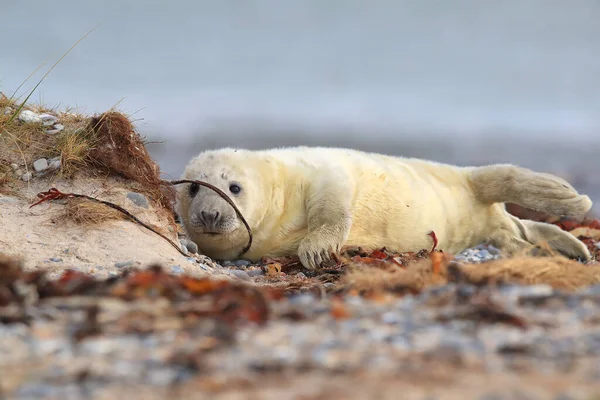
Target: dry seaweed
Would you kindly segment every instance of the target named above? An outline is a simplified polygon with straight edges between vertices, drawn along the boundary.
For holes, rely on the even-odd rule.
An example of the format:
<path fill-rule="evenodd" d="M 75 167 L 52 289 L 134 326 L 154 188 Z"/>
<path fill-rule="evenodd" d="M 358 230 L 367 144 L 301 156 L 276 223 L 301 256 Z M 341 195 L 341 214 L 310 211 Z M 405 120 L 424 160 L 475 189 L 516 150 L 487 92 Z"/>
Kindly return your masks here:
<path fill-rule="evenodd" d="M 127 117 L 120 112 L 110 111 L 91 118 L 88 128 L 93 133 L 95 146 L 88 153 L 89 162 L 94 166 L 111 174 L 123 177 L 141 184 L 143 190 L 145 191 L 163 207 L 171 211 L 175 198 L 175 189 L 160 178 L 160 168 L 153 160 L 147 150 L 141 137 L 136 131 L 133 125 Z"/>

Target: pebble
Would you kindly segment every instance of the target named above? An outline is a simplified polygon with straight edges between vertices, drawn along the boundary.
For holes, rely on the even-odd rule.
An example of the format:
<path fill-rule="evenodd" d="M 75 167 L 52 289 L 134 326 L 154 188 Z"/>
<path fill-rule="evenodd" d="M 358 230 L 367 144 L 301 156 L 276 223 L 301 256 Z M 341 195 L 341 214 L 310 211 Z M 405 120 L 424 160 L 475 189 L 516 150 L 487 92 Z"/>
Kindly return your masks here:
<path fill-rule="evenodd" d="M 3 112 L 5 116 L 6 115 L 10 115 L 14 112 L 12 108 L 10 107 L 6 107 Z"/>
<path fill-rule="evenodd" d="M 244 271 L 242 270 L 238 270 L 234 269 L 229 271 L 233 276 L 235 276 L 240 279 L 246 281 L 250 281 L 251 279 L 250 275 Z"/>
<path fill-rule="evenodd" d="M 0 195 L 0 203 L 17 203 L 21 201 L 17 198 Z"/>
<path fill-rule="evenodd" d="M 48 160 L 44 158 L 40 158 L 33 163 L 33 166 L 36 172 L 40 172 L 46 170 L 48 167 Z"/>
<path fill-rule="evenodd" d="M 122 268 L 130 266 L 134 264 L 134 261 L 129 260 L 129 261 L 118 262 L 113 265 L 117 268 Z"/>
<path fill-rule="evenodd" d="M 56 116 L 46 113 L 42 113 L 44 114 L 39 115 L 40 120 L 41 119 L 43 127 L 44 126 L 49 126 L 53 125 L 57 123 L 58 119 Z"/>
<path fill-rule="evenodd" d="M 31 172 L 27 172 L 21 175 L 21 179 L 26 182 L 30 181 L 32 177 L 32 173 Z"/>
<path fill-rule="evenodd" d="M 178 265 L 173 265 L 175 266 L 171 266 L 171 272 L 176 274 L 180 274 L 184 272 L 184 270 Z"/>
<path fill-rule="evenodd" d="M 493 246 L 485 244 L 481 244 L 472 248 L 466 249 L 459 254 L 455 255 L 455 259 L 459 261 L 471 263 L 479 263 L 494 260 L 500 258 L 501 251 Z"/>
<path fill-rule="evenodd" d="M 221 266 L 226 267 L 228 267 L 235 266 L 235 265 L 232 261 L 226 260 L 224 261 L 220 261 Z"/>
<path fill-rule="evenodd" d="M 251 277 L 260 276 L 264 275 L 265 273 L 262 269 L 258 268 L 257 269 L 253 269 L 245 271 L 247 275 Z"/>
<path fill-rule="evenodd" d="M 57 161 L 51 161 L 49 164 L 48 169 L 51 170 L 57 170 L 61 168 L 61 161 L 59 160 L 55 160 Z"/>
<path fill-rule="evenodd" d="M 237 267 L 246 267 L 252 265 L 252 262 L 248 260 L 241 259 L 239 260 L 234 261 L 234 265 Z"/>
<path fill-rule="evenodd" d="M 19 169 L 19 165 L 15 163 L 11 163 L 10 165 L 12 169 L 16 171 L 17 170 Z"/>
<path fill-rule="evenodd" d="M 64 260 L 62 259 L 63 258 L 53 257 L 49 259 L 50 261 L 55 262 L 61 262 Z"/>
<path fill-rule="evenodd" d="M 193 254 L 197 254 L 198 252 L 198 248 L 197 244 L 189 240 L 187 240 L 186 246 L 189 252 Z"/>
<path fill-rule="evenodd" d="M 181 251 L 187 255 L 189 254 L 186 244 L 186 241 L 184 239 L 180 239 L 179 241 L 180 245 L 180 249 L 183 250 Z"/>
<path fill-rule="evenodd" d="M 38 123 L 42 122 L 42 120 L 38 114 L 32 111 L 28 110 L 24 110 L 20 112 L 19 117 L 18 117 L 21 122 L 28 123 Z"/>
<path fill-rule="evenodd" d="M 133 192 L 128 192 L 127 194 L 127 198 L 133 202 L 136 205 L 143 208 L 148 208 L 149 204 L 147 198 L 143 195 L 139 193 Z"/>

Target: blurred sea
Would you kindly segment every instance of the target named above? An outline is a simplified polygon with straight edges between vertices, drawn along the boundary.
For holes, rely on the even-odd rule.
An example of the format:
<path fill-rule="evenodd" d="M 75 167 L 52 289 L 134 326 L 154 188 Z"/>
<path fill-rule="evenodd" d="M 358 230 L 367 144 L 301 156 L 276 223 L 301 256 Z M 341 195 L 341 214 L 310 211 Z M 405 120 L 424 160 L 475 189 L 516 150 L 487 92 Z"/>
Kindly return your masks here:
<path fill-rule="evenodd" d="M 72 44 L 95 25 L 102 23 L 53 70 L 31 99 L 51 106 L 76 107 L 87 113 L 102 112 L 114 105 L 136 118 L 140 132 L 156 143 L 148 146 L 168 176 L 178 176 L 189 158 L 203 149 L 224 146 L 259 148 L 296 144 L 342 146 L 462 164 L 510 162 L 563 175 L 600 204 L 599 150 L 600 134 L 600 2 L 595 0 L 507 0 L 500 2 L 468 0 L 441 1 L 429 0 L 300 0 L 292 2 L 273 0 L 169 0 L 106 0 L 102 2 L 18 0 L 3 0 L 0 5 L 0 90 L 10 95 L 33 70 L 48 59 L 48 63 L 18 92 L 23 95 Z"/>

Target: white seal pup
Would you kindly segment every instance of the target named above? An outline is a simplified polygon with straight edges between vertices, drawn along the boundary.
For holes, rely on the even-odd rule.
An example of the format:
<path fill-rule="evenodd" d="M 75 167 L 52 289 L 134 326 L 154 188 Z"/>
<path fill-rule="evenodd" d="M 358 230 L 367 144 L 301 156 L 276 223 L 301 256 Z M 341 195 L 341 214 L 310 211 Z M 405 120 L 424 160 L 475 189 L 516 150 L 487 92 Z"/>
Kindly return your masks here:
<path fill-rule="evenodd" d="M 241 257 L 255 261 L 265 256 L 273 257 L 297 254 L 305 267 L 314 268 L 344 246 L 360 246 L 366 249 L 385 248 L 399 252 L 432 248 L 432 231 L 439 241 L 437 248 L 445 252 L 456 253 L 481 243 L 490 243 L 510 255 L 538 243 L 545 242 L 565 256 L 586 260 L 590 259 L 590 253 L 584 244 L 572 235 L 551 224 L 518 219 L 507 212 L 503 203 L 509 202 L 554 215 L 582 218 L 593 204 L 588 196 L 578 194 L 574 188 L 561 178 L 510 165 L 494 165 L 479 167 L 461 167 L 418 159 L 397 157 L 338 148 L 295 147 L 256 151 L 228 148 L 203 152 L 189 162 L 181 179 L 203 180 L 219 188 L 229 195 L 249 223 L 254 236 L 252 247 Z M 229 260 L 238 257 L 248 241 L 248 233 L 231 206 L 211 189 L 192 184 L 179 186 L 178 212 L 189 238 L 196 243 L 202 253 L 218 260 Z"/>

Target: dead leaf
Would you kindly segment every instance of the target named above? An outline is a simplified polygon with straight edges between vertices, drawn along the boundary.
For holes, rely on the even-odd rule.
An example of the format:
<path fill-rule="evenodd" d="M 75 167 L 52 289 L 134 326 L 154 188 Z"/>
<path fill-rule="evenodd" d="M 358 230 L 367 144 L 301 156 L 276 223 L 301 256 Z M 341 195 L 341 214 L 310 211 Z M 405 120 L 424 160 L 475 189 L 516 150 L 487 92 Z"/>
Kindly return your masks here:
<path fill-rule="evenodd" d="M 579 227 L 570 231 L 570 233 L 576 237 L 582 237 L 591 238 L 595 240 L 600 240 L 600 229 L 595 229 L 587 227 Z"/>
<path fill-rule="evenodd" d="M 266 265 L 267 271 L 267 276 L 272 277 L 277 277 L 281 275 L 282 269 L 282 265 L 279 263 L 274 263 Z"/>
<path fill-rule="evenodd" d="M 350 317 L 351 315 L 342 301 L 338 300 L 332 300 L 330 312 L 333 317 L 334 318 L 339 320 L 340 319 L 345 319 Z"/>

